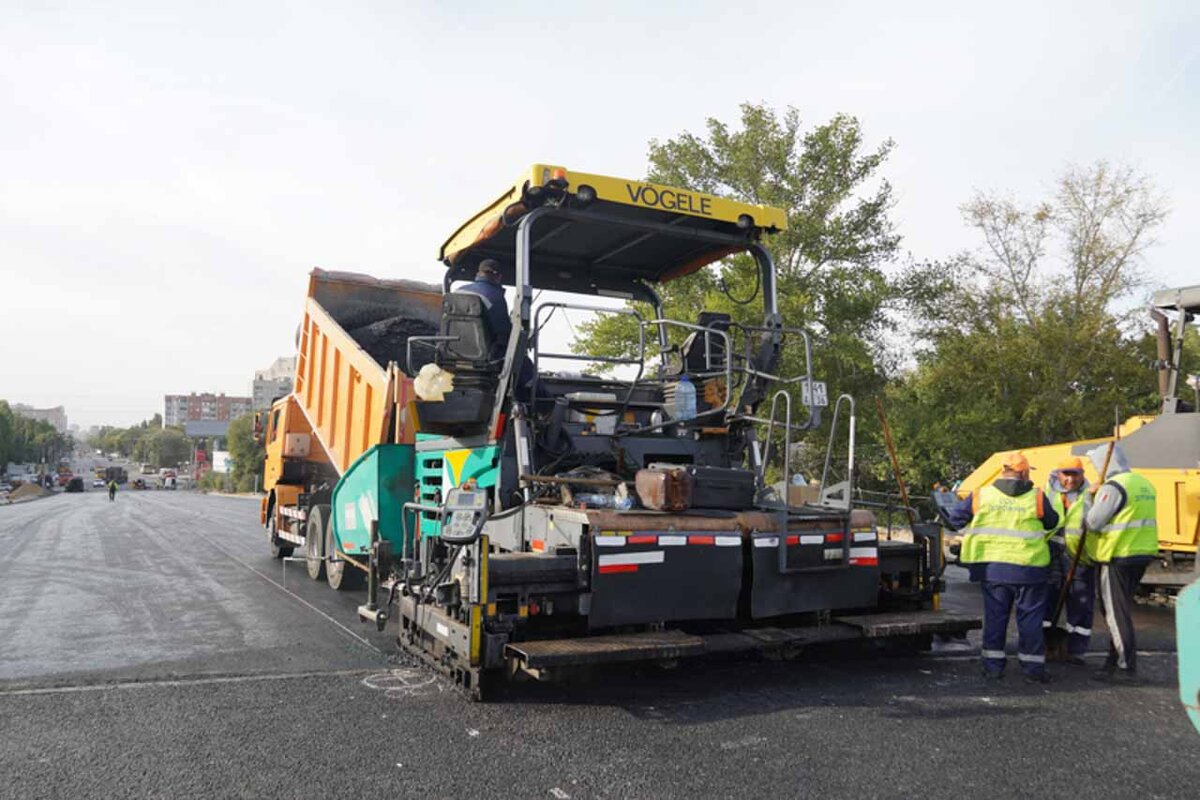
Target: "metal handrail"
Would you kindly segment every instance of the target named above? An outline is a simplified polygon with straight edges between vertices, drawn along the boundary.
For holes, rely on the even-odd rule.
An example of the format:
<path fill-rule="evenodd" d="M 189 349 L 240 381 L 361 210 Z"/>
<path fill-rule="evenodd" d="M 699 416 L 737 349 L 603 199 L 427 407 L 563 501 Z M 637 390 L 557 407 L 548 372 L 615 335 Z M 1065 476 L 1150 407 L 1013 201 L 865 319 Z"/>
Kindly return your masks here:
<path fill-rule="evenodd" d="M 704 378 L 724 376 L 725 398 L 721 406 L 696 414 L 691 420 L 723 414 L 730 406 L 733 400 L 732 385 L 732 358 L 726 358 L 724 370 L 696 374 L 696 377 Z M 644 327 L 652 325 L 662 327 L 672 325 L 686 329 L 720 336 L 724 339 L 727 355 L 732 345 L 732 339 L 726 332 L 711 328 L 666 318 L 656 318 L 649 320 L 643 320 L 642 342 L 645 338 Z M 618 435 L 635 435 L 661 429 L 671 425 L 678 424 L 681 420 L 666 420 L 662 423 L 652 424 L 622 432 Z M 668 376 L 664 376 L 646 378 L 647 383 L 665 383 L 669 380 Z M 712 366 L 708 362 L 706 357 L 706 366 Z"/>
<path fill-rule="evenodd" d="M 412 362 L 412 347 L 414 343 L 420 344 L 436 351 L 436 344 L 449 341 L 457 341 L 462 337 L 456 336 L 434 335 L 427 335 L 425 336 L 419 336 L 409 337 L 406 342 L 406 352 L 405 373 L 410 376 L 413 376 Z"/>
<path fill-rule="evenodd" d="M 444 514 L 443 506 L 433 506 L 412 501 L 402 504 L 401 521 L 402 535 L 401 562 L 405 567 L 405 575 L 407 580 L 407 572 L 409 568 L 408 547 L 409 538 L 406 512 L 411 511 L 417 512 L 414 516 L 415 538 L 420 536 L 420 513 Z"/>
<path fill-rule="evenodd" d="M 532 397 L 536 400 L 538 385 L 540 381 L 540 357 L 618 364 L 636 364 L 638 368 L 617 414 L 618 419 L 622 418 L 645 371 L 646 340 L 645 333 L 645 321 L 641 314 L 634 309 L 628 308 L 614 308 L 587 304 L 554 301 L 539 304 L 533 315 L 533 356 L 534 374 L 531 390 Z M 545 309 L 550 309 L 550 317 L 557 309 L 576 310 L 632 316 L 638 323 L 640 357 L 636 359 L 625 359 L 616 357 L 592 356 L 577 354 L 543 353 L 540 349 L 540 336 L 543 323 L 542 314 Z M 622 379 L 616 378 L 616 382 L 625 383 Z"/>
<path fill-rule="evenodd" d="M 791 432 L 792 428 L 791 419 L 791 396 L 786 390 L 780 389 L 773 394 L 761 470 L 760 481 L 761 486 L 766 484 L 766 471 L 770 462 L 772 445 L 774 438 L 774 430 L 776 422 L 776 414 L 780 398 L 784 398 L 784 488 L 785 496 L 791 477 L 790 460 Z"/>
<path fill-rule="evenodd" d="M 743 332 L 743 365 L 737 370 L 749 378 L 757 377 L 786 387 L 801 382 L 807 390 L 810 403 L 803 403 L 809 410 L 809 416 L 798 428 L 803 431 L 810 430 L 820 425 L 820 413 L 811 405 L 813 373 L 811 339 L 806 329 L 794 327 L 750 326 L 731 322 L 731 328 L 736 328 Z M 804 343 L 805 359 L 805 370 L 804 374 L 789 378 L 752 368 L 753 357 L 751 353 L 751 333 L 763 333 L 780 336 L 780 346 L 782 350 L 782 337 L 793 334 L 801 337 Z M 742 398 L 749 387 L 750 381 L 748 379 L 742 387 Z M 747 416 L 743 418 L 753 421 L 759 421 Z"/>
<path fill-rule="evenodd" d="M 850 394 L 842 394 L 836 400 L 830 428 L 830 432 L 820 484 L 821 495 L 819 499 L 822 505 L 835 505 L 825 502 L 826 498 L 827 482 L 835 436 L 837 431 L 837 424 L 843 401 L 848 401 L 850 409 L 849 426 L 848 461 L 845 500 L 844 508 L 848 510 L 851 506 L 854 492 L 854 466 L 856 423 L 856 402 Z"/>

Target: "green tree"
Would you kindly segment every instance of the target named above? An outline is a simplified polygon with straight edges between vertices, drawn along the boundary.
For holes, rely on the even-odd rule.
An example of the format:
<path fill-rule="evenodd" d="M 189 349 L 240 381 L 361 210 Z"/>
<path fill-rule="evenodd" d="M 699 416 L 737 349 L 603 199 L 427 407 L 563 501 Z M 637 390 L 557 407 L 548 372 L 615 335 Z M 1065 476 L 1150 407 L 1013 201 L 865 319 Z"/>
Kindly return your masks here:
<path fill-rule="evenodd" d="M 1115 406 L 1124 414 L 1153 412 L 1158 404 L 1146 319 L 1118 310 L 1142 285 L 1141 259 L 1167 209 L 1146 178 L 1131 171 L 1099 163 L 1087 169 L 1070 168 L 1059 177 L 1054 195 L 1030 206 L 993 195 L 978 194 L 962 207 L 965 222 L 977 231 L 983 244 L 978 251 L 912 270 L 905 278 L 922 342 L 914 369 L 893 384 L 889 393 L 906 472 L 923 482 L 962 476 L 994 451 L 1102 435 L 1111 428 Z"/>
<path fill-rule="evenodd" d="M 788 230 L 763 238 L 778 269 L 777 297 L 785 325 L 806 328 L 813 337 L 815 378 L 829 381 L 831 394 L 847 392 L 863 398 L 881 390 L 885 382 L 886 335 L 893 329 L 893 318 L 887 312 L 895 291 L 881 267 L 896 256 L 899 242 L 889 215 L 893 201 L 891 185 L 878 174 L 894 144 L 889 140 L 869 148 L 857 118 L 840 114 L 821 124 L 805 127 L 797 110 L 789 107 L 781 116 L 765 105 L 742 104 L 739 129 L 710 117 L 705 137 L 686 132 L 666 142 L 650 141 L 648 180 L 786 210 Z M 694 322 L 700 309 L 730 313 L 736 322 L 762 324 L 761 301 L 750 297 L 758 281 L 753 259 L 741 254 L 660 287 L 667 317 Z M 574 349 L 583 354 L 633 356 L 637 338 L 628 316 L 601 316 L 580 326 Z M 788 345 L 781 369 L 796 376 L 804 371 L 802 347 Z"/>
<path fill-rule="evenodd" d="M 7 402 L 0 399 L 0 472 L 4 469 L 9 462 L 14 460 L 15 444 L 14 416 Z"/>
<path fill-rule="evenodd" d="M 145 457 L 139 456 L 139 460 L 162 467 L 174 467 L 189 460 L 191 449 L 190 441 L 183 432 L 175 428 L 165 428 L 148 432 L 139 442 L 140 451 Z"/>
<path fill-rule="evenodd" d="M 263 465 L 265 458 L 265 450 L 263 445 L 255 441 L 253 433 L 253 413 L 238 418 L 230 423 L 227 438 L 227 444 L 233 463 L 231 480 L 237 491 L 253 491 L 256 485 L 256 478 L 262 475 Z"/>

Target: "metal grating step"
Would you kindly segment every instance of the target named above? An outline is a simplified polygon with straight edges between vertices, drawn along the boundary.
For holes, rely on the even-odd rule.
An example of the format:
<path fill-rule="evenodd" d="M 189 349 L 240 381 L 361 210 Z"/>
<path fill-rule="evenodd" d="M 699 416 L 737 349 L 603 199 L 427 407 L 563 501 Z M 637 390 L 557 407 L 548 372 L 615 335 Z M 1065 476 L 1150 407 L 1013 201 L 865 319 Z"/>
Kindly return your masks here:
<path fill-rule="evenodd" d="M 581 638 L 519 642 L 506 644 L 506 655 L 517 658 L 527 667 L 536 669 L 556 666 L 594 664 L 675 658 L 698 655 L 704 652 L 704 639 L 678 631 L 658 631 L 632 634 L 600 636 Z"/>

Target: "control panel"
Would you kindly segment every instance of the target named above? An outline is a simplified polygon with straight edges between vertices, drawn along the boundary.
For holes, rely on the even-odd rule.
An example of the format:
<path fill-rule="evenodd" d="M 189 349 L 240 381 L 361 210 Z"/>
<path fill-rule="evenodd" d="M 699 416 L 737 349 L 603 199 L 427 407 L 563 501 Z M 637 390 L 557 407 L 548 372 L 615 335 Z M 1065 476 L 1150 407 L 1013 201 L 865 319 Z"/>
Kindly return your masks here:
<path fill-rule="evenodd" d="M 470 486 L 448 489 L 443 506 L 443 515 L 441 537 L 446 543 L 459 545 L 473 543 L 478 539 L 488 515 L 488 500 L 486 490 Z"/>

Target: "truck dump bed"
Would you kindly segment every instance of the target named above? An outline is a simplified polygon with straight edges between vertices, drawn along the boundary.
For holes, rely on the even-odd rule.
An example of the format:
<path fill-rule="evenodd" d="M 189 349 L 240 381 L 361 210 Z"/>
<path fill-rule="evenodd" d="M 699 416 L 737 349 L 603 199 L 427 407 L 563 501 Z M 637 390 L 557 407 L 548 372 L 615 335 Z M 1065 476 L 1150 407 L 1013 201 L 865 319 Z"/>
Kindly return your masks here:
<path fill-rule="evenodd" d="M 411 443 L 415 433 L 404 412 L 412 395 L 411 380 L 402 371 L 409 336 L 437 334 L 443 296 L 440 286 L 405 280 L 382 280 L 359 274 L 312 270 L 299 339 L 293 395 L 339 476 L 370 447 L 386 442 Z"/>

